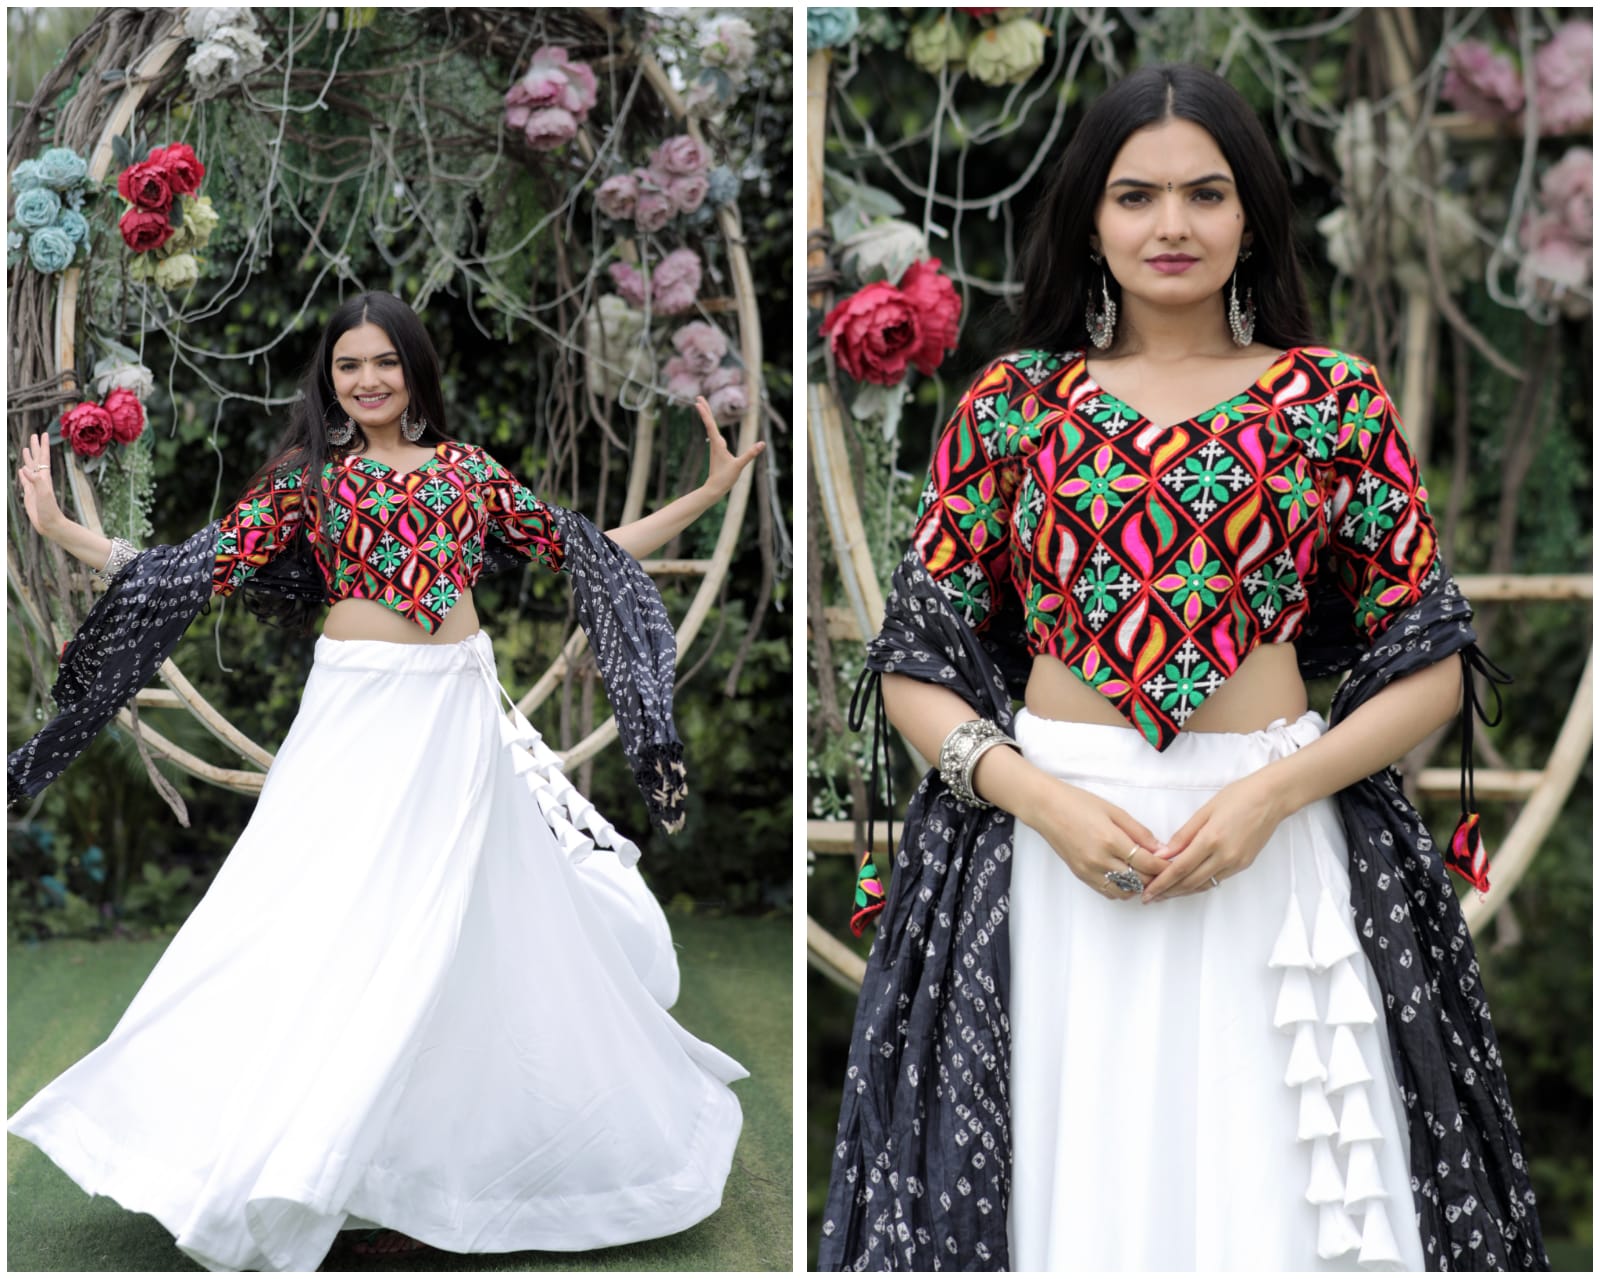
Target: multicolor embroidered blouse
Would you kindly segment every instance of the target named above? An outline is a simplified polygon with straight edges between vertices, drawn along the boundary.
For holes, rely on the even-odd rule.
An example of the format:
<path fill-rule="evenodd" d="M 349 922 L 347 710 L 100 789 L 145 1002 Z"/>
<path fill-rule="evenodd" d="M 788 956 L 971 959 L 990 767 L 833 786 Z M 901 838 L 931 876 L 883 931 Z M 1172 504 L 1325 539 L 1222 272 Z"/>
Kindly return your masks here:
<path fill-rule="evenodd" d="M 1095 384 L 1083 353 L 1018 352 L 991 363 L 970 387 L 936 446 L 913 537 L 921 558 L 958 613 L 978 631 L 1015 606 L 1030 653 L 1052 655 L 1105 697 L 1160 750 L 1258 644 L 1292 642 L 1306 620 L 1309 586 L 1320 576 L 1348 599 L 1357 627 L 1372 640 L 1395 614 L 1415 603 L 1440 570 L 1425 488 L 1389 398 L 1373 367 L 1356 357 L 1318 346 L 1287 351 L 1253 386 L 1192 419 L 1160 427 Z"/>
<path fill-rule="evenodd" d="M 303 468 L 281 472 L 258 484 L 222 519 L 216 547 L 213 594 L 228 595 L 299 535 L 308 536 L 331 599 L 375 599 L 432 633 L 480 575 L 485 535 L 490 532 L 516 551 L 559 572 L 564 559 L 561 538 L 549 509 L 495 460 L 473 445 L 446 440 L 420 465 L 404 474 L 373 458 L 353 456 L 324 464 L 323 485 L 330 498 L 325 513 L 315 495 L 306 509 L 301 486 Z"/>

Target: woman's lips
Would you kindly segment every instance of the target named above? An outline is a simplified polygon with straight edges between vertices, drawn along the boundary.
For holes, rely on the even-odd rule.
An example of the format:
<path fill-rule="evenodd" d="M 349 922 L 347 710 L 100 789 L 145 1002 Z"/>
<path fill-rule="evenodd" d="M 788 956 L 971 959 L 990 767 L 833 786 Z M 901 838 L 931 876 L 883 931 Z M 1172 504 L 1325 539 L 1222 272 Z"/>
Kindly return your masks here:
<path fill-rule="evenodd" d="M 375 407 L 384 402 L 391 397 L 386 393 L 375 397 L 356 396 L 356 401 L 364 407 Z"/>
<path fill-rule="evenodd" d="M 1147 260 L 1149 265 L 1154 269 L 1164 274 L 1180 274 L 1195 265 L 1197 260 L 1190 258 L 1158 258 Z"/>

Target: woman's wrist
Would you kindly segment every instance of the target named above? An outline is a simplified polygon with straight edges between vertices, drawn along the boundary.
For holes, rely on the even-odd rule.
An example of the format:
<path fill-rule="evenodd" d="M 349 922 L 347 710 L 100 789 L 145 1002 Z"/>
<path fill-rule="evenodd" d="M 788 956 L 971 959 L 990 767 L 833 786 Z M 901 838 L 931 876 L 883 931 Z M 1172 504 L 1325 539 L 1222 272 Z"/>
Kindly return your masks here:
<path fill-rule="evenodd" d="M 974 768 L 972 781 L 974 789 L 980 797 L 1030 826 L 1041 805 L 1047 777 L 1036 767 L 1023 758 L 1019 751 L 1009 746 L 998 746 L 985 752 Z"/>

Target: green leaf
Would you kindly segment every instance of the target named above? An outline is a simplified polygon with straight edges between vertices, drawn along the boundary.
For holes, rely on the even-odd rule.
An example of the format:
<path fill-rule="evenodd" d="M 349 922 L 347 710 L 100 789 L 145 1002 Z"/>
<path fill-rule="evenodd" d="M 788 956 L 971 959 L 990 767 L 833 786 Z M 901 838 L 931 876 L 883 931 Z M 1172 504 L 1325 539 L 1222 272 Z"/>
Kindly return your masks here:
<path fill-rule="evenodd" d="M 113 159 L 119 169 L 127 168 L 132 162 L 130 148 L 125 135 L 119 134 L 113 137 L 112 141 Z"/>
<path fill-rule="evenodd" d="M 175 228 L 181 228 L 183 224 L 183 206 L 181 198 L 174 198 L 169 213 L 169 224 Z"/>

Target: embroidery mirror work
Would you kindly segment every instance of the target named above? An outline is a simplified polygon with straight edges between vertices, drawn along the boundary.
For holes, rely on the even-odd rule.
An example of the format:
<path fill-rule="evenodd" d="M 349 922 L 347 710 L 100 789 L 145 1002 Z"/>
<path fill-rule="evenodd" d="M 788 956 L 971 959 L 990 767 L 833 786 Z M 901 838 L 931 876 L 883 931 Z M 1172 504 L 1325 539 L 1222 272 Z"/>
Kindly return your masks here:
<path fill-rule="evenodd" d="M 1292 348 L 1254 385 L 1193 418 L 1162 428 L 1093 383 L 1083 353 L 1018 352 L 995 361 L 972 384 L 935 448 L 914 534 L 915 549 L 959 615 L 981 631 L 1015 599 L 1030 654 L 1051 654 L 1108 699 L 1158 749 L 1164 749 L 1258 643 L 1290 643 L 1306 621 L 1309 584 L 1326 573 L 1349 603 L 1358 632 L 1373 640 L 1396 613 L 1415 603 L 1438 572 L 1436 539 L 1420 474 L 1381 380 L 1364 360 L 1323 347 Z"/>
<path fill-rule="evenodd" d="M 331 599 L 375 599 L 432 633 L 477 579 L 483 563 L 485 533 L 490 531 L 510 548 L 556 572 L 562 568 L 563 544 L 549 509 L 497 462 L 475 446 L 445 441 L 419 466 L 402 475 L 376 459 L 352 457 L 324 465 L 323 480 L 329 499 L 325 517 L 314 497 L 310 519 L 306 520 L 301 487 L 302 469 L 283 472 L 256 486 L 222 519 L 217 542 L 212 591 L 227 596 L 302 532 L 308 536 Z"/>

